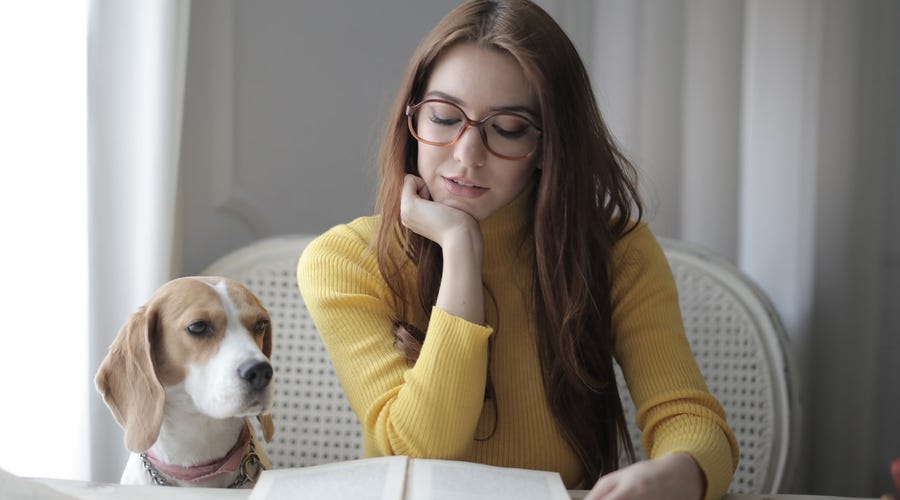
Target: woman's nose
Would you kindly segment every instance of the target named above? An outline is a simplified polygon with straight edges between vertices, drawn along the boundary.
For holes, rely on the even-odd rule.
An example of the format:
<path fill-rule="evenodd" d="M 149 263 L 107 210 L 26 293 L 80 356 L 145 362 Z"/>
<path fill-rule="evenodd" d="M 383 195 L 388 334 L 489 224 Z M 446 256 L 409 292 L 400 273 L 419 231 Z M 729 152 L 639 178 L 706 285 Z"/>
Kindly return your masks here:
<path fill-rule="evenodd" d="M 483 141 L 480 130 L 476 127 L 471 126 L 466 128 L 462 136 L 454 146 L 454 157 L 457 161 L 465 166 L 484 166 L 486 157 L 489 153 Z"/>

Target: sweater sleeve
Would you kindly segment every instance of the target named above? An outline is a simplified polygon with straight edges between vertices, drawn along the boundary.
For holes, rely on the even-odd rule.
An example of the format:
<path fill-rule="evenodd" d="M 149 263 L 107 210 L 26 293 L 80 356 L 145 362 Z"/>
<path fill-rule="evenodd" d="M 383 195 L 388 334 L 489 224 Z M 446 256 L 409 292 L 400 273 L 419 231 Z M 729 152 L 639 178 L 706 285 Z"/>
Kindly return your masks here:
<path fill-rule="evenodd" d="M 373 223 L 360 219 L 349 225 L 338 226 L 320 236 L 305 249 L 298 263 L 298 282 L 303 299 L 328 351 L 348 399 L 361 422 L 368 442 L 376 449 L 367 449 L 367 454 L 390 455 L 452 459 L 464 455 L 472 444 L 482 409 L 487 366 L 487 345 L 492 329 L 468 322 L 434 307 L 426 331 L 426 338 L 415 366 L 410 368 L 401 352 L 394 345 L 393 326 L 396 319 L 409 320 L 394 308 L 391 293 L 379 270 L 373 251 L 369 247 L 367 234 L 374 232 Z"/>
<path fill-rule="evenodd" d="M 727 490 L 738 461 L 738 444 L 726 421 L 725 413 L 718 401 L 710 394 L 685 336 L 674 279 L 662 249 L 646 225 L 642 224 L 618 243 L 614 251 L 612 279 L 613 330 L 615 334 L 615 351 L 637 410 L 637 423 L 643 434 L 642 443 L 650 458 L 654 458 L 675 452 L 687 452 L 694 458 L 706 477 L 706 499 L 720 498 Z"/>

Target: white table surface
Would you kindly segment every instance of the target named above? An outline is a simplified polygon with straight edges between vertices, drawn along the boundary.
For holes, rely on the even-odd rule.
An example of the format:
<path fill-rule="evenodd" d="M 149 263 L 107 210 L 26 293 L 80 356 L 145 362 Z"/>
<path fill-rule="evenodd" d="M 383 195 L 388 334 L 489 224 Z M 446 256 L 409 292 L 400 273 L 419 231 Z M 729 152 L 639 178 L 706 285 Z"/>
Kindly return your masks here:
<path fill-rule="evenodd" d="M 35 500 L 115 500 L 123 499 L 138 500 L 245 500 L 250 496 L 251 489 L 240 489 L 182 488 L 158 486 L 137 486 L 74 480 L 43 478 L 25 478 L 14 475 L 0 467 L 0 498 L 12 500 L 24 499 Z M 845 497 L 798 495 L 727 495 L 721 500 L 851 500 Z M 587 490 L 569 490 L 572 500 L 582 500 L 586 494 Z"/>
<path fill-rule="evenodd" d="M 242 490 L 199 488 L 179 488 L 155 486 L 132 486 L 82 481 L 38 478 L 32 481 L 41 486 L 46 486 L 80 500 L 117 500 L 121 499 L 138 500 L 211 500 L 215 499 L 230 500 L 245 500 L 249 495 L 251 490 L 247 489 Z M 732 494 L 724 496 L 722 500 L 856 500 L 849 497 L 843 497 L 785 494 L 771 495 L 741 495 Z M 582 499 L 587 492 L 586 490 L 569 490 L 573 500 Z"/>

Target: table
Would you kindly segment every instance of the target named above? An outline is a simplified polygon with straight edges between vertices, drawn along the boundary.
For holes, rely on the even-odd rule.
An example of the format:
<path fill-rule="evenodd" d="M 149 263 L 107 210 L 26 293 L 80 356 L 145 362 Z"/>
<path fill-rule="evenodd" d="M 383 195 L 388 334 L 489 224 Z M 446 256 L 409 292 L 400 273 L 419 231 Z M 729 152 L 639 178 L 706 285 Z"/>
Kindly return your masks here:
<path fill-rule="evenodd" d="M 248 489 L 239 490 L 202 488 L 182 488 L 155 486 L 138 486 L 75 480 L 44 478 L 23 478 L 12 474 L 0 468 L 0 498 L 5 500 L 22 498 L 48 500 L 117 500 L 126 498 L 130 500 L 246 500 L 252 491 Z M 727 495 L 721 500 L 852 500 L 847 497 L 796 495 Z M 581 500 L 587 494 L 587 490 L 568 490 L 572 500 Z"/>
<path fill-rule="evenodd" d="M 132 486 L 82 481 L 39 478 L 34 480 L 40 486 L 46 486 L 80 500 L 117 500 L 125 498 L 132 500 L 244 500 L 250 495 L 250 490 L 240 490 L 197 488 L 177 488 L 154 486 Z M 728 494 L 721 500 L 858 500 L 845 497 L 785 494 L 773 495 L 746 495 Z M 570 494 L 573 500 L 583 499 L 588 490 L 570 490 Z"/>

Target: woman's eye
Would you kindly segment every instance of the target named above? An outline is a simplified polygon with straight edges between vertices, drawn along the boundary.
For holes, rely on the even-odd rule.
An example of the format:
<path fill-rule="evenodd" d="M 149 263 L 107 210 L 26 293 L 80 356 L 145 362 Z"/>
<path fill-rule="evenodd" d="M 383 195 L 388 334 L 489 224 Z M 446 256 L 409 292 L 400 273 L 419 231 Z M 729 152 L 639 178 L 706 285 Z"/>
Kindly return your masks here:
<path fill-rule="evenodd" d="M 494 117 L 489 123 L 490 129 L 503 138 L 512 139 L 521 138 L 527 134 L 531 125 L 526 121 L 516 116 L 500 114 Z"/>
<path fill-rule="evenodd" d="M 430 114 L 430 122 L 440 125 L 447 126 L 452 126 L 458 124 L 460 121 L 460 119 L 455 117 L 442 117 L 435 114 Z"/>
<path fill-rule="evenodd" d="M 257 334 L 261 334 L 265 333 L 270 323 L 268 320 L 260 320 L 255 324 L 254 328 L 254 332 Z"/>
<path fill-rule="evenodd" d="M 505 138 L 514 139 L 523 137 L 527 133 L 528 126 L 522 127 L 515 129 L 508 129 L 501 127 L 497 125 L 493 125 L 493 130 L 499 135 Z"/>
<path fill-rule="evenodd" d="M 198 321 L 189 325 L 186 330 L 190 334 L 194 336 L 204 336 L 212 333 L 212 328 L 207 322 L 203 321 Z"/>

